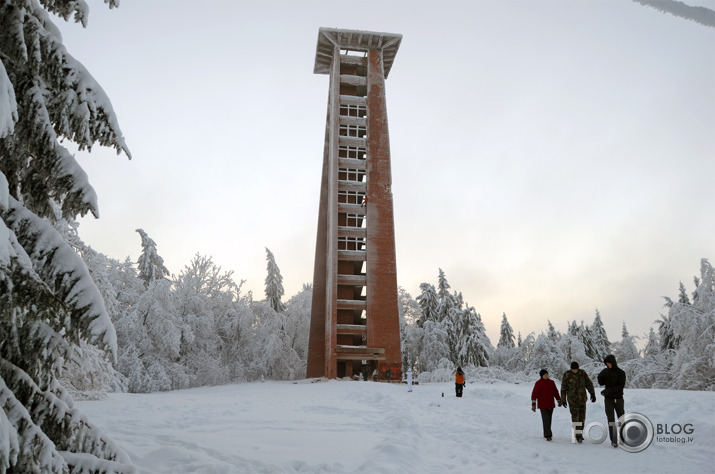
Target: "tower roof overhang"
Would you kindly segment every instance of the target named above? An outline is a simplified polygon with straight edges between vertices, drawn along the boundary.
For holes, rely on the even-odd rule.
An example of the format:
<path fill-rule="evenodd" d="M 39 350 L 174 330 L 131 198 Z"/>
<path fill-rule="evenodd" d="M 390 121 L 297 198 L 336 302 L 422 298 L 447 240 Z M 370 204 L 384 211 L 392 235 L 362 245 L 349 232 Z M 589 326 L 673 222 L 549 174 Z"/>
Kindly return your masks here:
<path fill-rule="evenodd" d="M 336 45 L 342 49 L 365 52 L 369 50 L 382 50 L 384 75 L 387 78 L 402 39 L 402 34 L 383 33 L 357 30 L 340 29 L 321 27 L 319 30 L 314 69 L 314 74 L 329 74 L 333 58 L 334 50 Z"/>

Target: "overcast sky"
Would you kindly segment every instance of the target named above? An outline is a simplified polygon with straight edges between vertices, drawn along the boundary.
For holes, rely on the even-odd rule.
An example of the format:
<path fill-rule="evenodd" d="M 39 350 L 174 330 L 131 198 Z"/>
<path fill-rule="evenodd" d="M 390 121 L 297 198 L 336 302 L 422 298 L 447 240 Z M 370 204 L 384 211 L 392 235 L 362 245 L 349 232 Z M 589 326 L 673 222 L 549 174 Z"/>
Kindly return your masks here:
<path fill-rule="evenodd" d="M 403 34 L 403 39 L 386 85 L 390 133 L 399 285 L 417 297 L 420 282 L 436 283 L 439 267 L 445 271 L 449 282 L 481 315 L 495 345 L 503 312 L 521 335 L 544 330 L 548 318 L 562 331 L 569 319 L 591 323 L 598 307 L 611 340 L 619 340 L 623 320 L 633 335 L 643 335 L 664 310 L 662 296 L 676 297 L 680 280 L 691 291 L 703 257 L 715 260 L 715 30 L 627 0 L 497 1 L 167 1 L 123 0 L 119 9 L 109 10 L 101 1 L 92 1 L 87 30 L 75 24 L 61 25 L 67 50 L 85 65 L 109 95 L 134 159 L 99 148 L 77 155 L 98 194 L 101 218 L 81 220 L 80 235 L 93 248 L 117 259 L 137 259 L 141 251 L 140 227 L 153 238 L 169 270 L 176 275 L 199 253 L 246 282 L 244 289 L 263 299 L 267 246 L 274 254 L 284 279 L 286 300 L 312 279 L 329 76 L 312 74 L 319 26 Z M 687 0 L 688 4 L 715 8 L 715 1 Z"/>

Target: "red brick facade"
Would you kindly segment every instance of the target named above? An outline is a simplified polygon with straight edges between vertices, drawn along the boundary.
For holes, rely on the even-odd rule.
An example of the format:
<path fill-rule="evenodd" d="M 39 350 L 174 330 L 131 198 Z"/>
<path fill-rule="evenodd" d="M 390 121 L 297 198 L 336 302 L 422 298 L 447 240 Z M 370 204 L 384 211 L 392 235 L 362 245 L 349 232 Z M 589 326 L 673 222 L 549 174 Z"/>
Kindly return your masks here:
<path fill-rule="evenodd" d="M 313 284 L 313 296 L 307 369 L 306 376 L 334 378 L 358 375 L 371 376 L 376 370 L 380 379 L 400 380 L 401 376 L 401 350 L 400 345 L 390 153 L 385 93 L 385 81 L 401 39 L 401 35 L 320 28 L 314 72 L 330 74 L 330 81 Z"/>

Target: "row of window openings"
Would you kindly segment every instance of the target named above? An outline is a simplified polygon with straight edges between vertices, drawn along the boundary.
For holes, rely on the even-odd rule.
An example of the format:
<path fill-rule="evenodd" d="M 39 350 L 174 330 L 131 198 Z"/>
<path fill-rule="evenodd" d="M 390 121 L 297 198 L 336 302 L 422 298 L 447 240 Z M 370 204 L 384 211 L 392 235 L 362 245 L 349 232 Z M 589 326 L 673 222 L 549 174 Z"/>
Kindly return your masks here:
<path fill-rule="evenodd" d="M 367 116 L 367 106 L 363 105 L 341 104 L 339 112 L 340 116 L 352 117 L 363 118 Z"/>
<path fill-rule="evenodd" d="M 355 182 L 366 182 L 366 171 L 364 170 L 348 168 L 339 168 L 338 173 L 338 178 L 339 180 Z"/>
<path fill-rule="evenodd" d="M 366 148 L 348 145 L 339 145 L 339 158 L 358 159 L 364 160 L 367 159 L 367 152 Z"/>
<path fill-rule="evenodd" d="M 365 238 L 355 237 L 338 237 L 338 250 L 366 251 L 366 242 Z"/>
<path fill-rule="evenodd" d="M 339 128 L 339 135 L 349 137 L 364 138 L 367 133 L 367 128 L 363 126 L 354 125 L 346 124 L 341 124 Z"/>
<path fill-rule="evenodd" d="M 366 204 L 364 200 L 365 198 L 365 192 L 348 191 L 338 191 L 338 203 L 357 204 Z"/>
<path fill-rule="evenodd" d="M 344 216 L 346 216 L 345 227 L 362 228 L 367 228 L 366 221 L 366 216 L 362 215 L 348 213 Z"/>

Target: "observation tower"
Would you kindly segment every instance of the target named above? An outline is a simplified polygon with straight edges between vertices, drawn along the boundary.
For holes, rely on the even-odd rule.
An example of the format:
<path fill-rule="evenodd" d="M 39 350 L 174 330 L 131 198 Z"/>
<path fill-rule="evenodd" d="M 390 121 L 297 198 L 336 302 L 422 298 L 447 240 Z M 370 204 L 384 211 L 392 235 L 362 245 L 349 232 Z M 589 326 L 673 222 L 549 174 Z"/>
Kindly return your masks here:
<path fill-rule="evenodd" d="M 379 380 L 401 380 L 401 357 L 390 153 L 386 105 L 385 84 L 403 35 L 341 29 L 319 28 L 314 74 L 329 74 L 329 90 L 313 281 L 313 294 L 306 378 L 325 377 L 330 379 L 360 375 L 371 377 L 375 369 Z"/>

